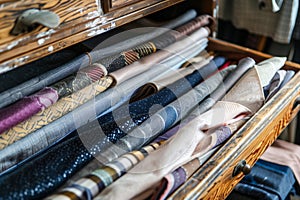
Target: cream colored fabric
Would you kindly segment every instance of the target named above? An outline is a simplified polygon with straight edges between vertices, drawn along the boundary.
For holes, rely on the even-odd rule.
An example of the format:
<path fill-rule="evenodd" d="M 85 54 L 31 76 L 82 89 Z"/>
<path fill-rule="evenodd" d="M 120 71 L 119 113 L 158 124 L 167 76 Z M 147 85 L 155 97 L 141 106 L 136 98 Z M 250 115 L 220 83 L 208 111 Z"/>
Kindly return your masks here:
<path fill-rule="evenodd" d="M 212 58 L 212 57 L 207 58 L 209 59 L 204 59 L 198 62 L 193 64 L 190 66 L 186 68 L 181 68 L 177 70 L 173 71 L 172 71 L 164 76 L 160 77 L 157 79 L 149 83 L 151 86 L 155 88 L 155 91 L 158 91 L 172 83 L 188 75 L 208 64 Z"/>
<path fill-rule="evenodd" d="M 259 75 L 260 80 L 263 87 L 267 86 L 272 78 L 279 69 L 284 65 L 287 58 L 285 57 L 273 57 L 268 59 L 267 59 L 259 63 L 255 66 Z"/>

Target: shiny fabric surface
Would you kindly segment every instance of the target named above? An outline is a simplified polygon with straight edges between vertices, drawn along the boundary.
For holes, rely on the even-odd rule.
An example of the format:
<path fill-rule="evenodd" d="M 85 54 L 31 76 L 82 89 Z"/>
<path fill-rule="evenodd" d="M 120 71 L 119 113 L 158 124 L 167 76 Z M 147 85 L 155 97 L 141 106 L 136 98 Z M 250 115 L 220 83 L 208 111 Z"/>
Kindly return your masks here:
<path fill-rule="evenodd" d="M 4 108 L 0 110 L 0 133 L 2 133 L 17 124 L 29 118 L 40 111 L 46 108 L 55 103 L 58 99 L 58 95 L 56 91 L 51 88 L 47 87 L 33 95 L 24 98 L 20 100 L 14 104 L 8 107 Z"/>
<path fill-rule="evenodd" d="M 94 65 L 78 71 L 78 73 L 68 77 L 50 86 L 43 89 L 37 93 L 28 97 L 22 99 L 16 103 L 9 106 L 5 108 L 0 110 L 0 133 L 1 133 L 24 121 L 37 113 L 42 110 L 57 102 L 58 99 L 71 94 L 85 87 L 99 79 L 103 76 L 107 74 L 107 72 L 105 68 L 99 65 Z M 47 102 L 44 101 L 47 100 Z"/>
<path fill-rule="evenodd" d="M 236 126 L 234 126 L 235 130 L 244 123 L 242 120 L 254 114 L 263 104 L 265 99 L 262 90 L 262 80 L 265 82 L 270 82 L 272 76 L 275 72 L 273 63 L 266 60 L 256 66 L 245 73 L 243 77 L 231 88 L 229 92 L 208 111 L 200 115 L 191 121 L 185 126 L 163 146 L 137 165 L 125 175 L 104 190 L 96 199 L 116 199 L 121 198 L 120 193 L 123 199 L 130 199 L 154 185 L 164 176 L 184 163 L 192 159 L 196 156 L 201 155 L 217 145 L 232 134 L 221 134 L 230 130 L 222 127 L 225 124 L 240 123 Z M 144 131 L 142 136 L 136 134 L 134 140 L 137 137 L 146 140 L 149 131 Z M 110 152 L 103 155 L 107 156 L 117 152 L 112 150 L 113 147 L 109 148 Z M 261 65 L 268 69 L 260 70 Z M 269 74 L 259 74 L 263 71 Z M 208 130 L 206 134 L 202 131 Z M 139 129 L 141 133 L 141 125 Z M 120 141 L 124 141 L 123 137 Z M 127 191 L 125 197 L 125 189 Z M 139 179 L 139 184 L 136 183 Z"/>

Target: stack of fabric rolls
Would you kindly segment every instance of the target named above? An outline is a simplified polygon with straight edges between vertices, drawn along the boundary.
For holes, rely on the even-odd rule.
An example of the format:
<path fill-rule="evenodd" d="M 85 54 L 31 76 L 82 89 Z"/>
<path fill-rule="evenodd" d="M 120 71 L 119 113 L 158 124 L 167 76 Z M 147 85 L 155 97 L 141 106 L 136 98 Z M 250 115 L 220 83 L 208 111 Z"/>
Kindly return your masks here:
<path fill-rule="evenodd" d="M 47 70 L 43 74 L 11 87 L 0 93 L 1 106 L 0 115 L 0 197 L 4 199 L 109 199 L 164 199 L 180 186 L 225 141 L 268 101 L 286 83 L 293 77 L 294 71 L 279 70 L 284 64 L 286 58 L 275 57 L 256 64 L 254 60 L 248 57 L 240 60 L 230 60 L 205 51 L 209 36 L 213 29 L 215 21 L 211 16 L 206 15 L 196 16 L 196 12 L 191 10 L 166 24 L 150 33 L 137 36 L 109 47 L 99 49 L 78 55 L 70 61 Z"/>

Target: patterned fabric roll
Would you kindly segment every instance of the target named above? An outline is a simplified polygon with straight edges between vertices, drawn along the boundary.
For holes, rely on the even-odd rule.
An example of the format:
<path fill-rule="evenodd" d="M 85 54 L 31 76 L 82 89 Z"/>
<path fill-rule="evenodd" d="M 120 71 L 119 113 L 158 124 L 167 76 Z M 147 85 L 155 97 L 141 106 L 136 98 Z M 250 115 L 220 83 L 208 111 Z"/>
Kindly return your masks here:
<path fill-rule="evenodd" d="M 72 138 L 68 140 L 60 143 L 50 149 L 45 153 L 19 166 L 15 169 L 8 172 L 0 176 L 0 183 L 1 187 L 0 194 L 1 198 L 9 200 L 20 199 L 41 199 L 53 191 L 61 184 L 73 175 L 77 171 L 73 169 L 84 167 L 93 157 L 86 148 L 80 148 L 83 144 L 79 138 Z M 61 169 L 65 173 L 58 173 Z M 81 155 L 78 157 L 73 155 Z M 14 184 L 14 188 L 10 186 Z"/>
<path fill-rule="evenodd" d="M 123 52 L 119 55 L 115 55 L 109 58 L 102 59 L 102 60 L 98 62 L 107 67 L 109 73 L 117 70 L 136 61 L 145 56 L 155 52 L 158 50 L 163 49 L 173 43 L 181 39 L 185 36 L 190 34 L 196 30 L 204 26 L 207 26 L 215 23 L 212 17 L 208 15 L 203 15 L 198 17 L 190 22 L 177 28 L 173 31 L 170 31 L 147 42 L 143 44 L 137 46 L 129 50 Z"/>
<path fill-rule="evenodd" d="M 172 67 L 177 64 L 181 64 L 183 63 L 192 56 L 198 54 L 202 49 L 201 45 L 195 53 L 191 53 L 191 49 L 198 47 L 198 43 L 195 43 L 189 47 L 177 53 L 183 56 L 181 57 L 176 56 L 171 59 L 166 59 L 162 61 L 161 65 L 153 67 L 144 73 L 129 80 L 96 96 L 95 99 L 88 102 L 82 105 L 73 111 L 65 115 L 51 123 L 43 127 L 15 142 L 0 151 L 0 172 L 29 157 L 43 149 L 48 147 L 52 144 L 77 128 L 77 127 L 85 125 L 86 123 L 95 119 L 95 117 L 113 105 L 115 105 L 114 109 L 119 106 L 116 102 L 121 104 L 126 101 L 122 98 L 127 95 L 129 96 L 135 89 L 146 82 L 146 81 L 155 77 L 162 73 L 166 73 Z"/>
<path fill-rule="evenodd" d="M 91 199 L 94 197 L 114 181 L 125 173 L 139 162 L 145 158 L 150 153 L 158 148 L 163 142 L 159 142 L 157 143 L 153 143 L 140 149 L 123 155 L 117 159 L 112 162 L 105 165 L 105 166 L 95 170 L 85 177 L 78 180 L 71 185 L 56 194 L 52 195 L 45 199 L 56 199 L 67 198 L 71 200 L 84 199 Z M 78 189 L 80 188 L 85 190 Z"/>
<path fill-rule="evenodd" d="M 65 114 L 73 110 L 77 107 L 86 102 L 109 87 L 113 81 L 111 77 L 106 76 L 97 81 L 91 85 L 73 94 L 63 98 L 58 101 L 57 103 L 33 116 L 27 120 L 15 126 L 9 130 L 5 132 L 0 135 L 0 149 L 4 148 L 10 144 L 26 136 L 33 131 L 38 129 L 59 118 Z"/>
<path fill-rule="evenodd" d="M 50 86 L 48 87 L 50 87 L 57 91 L 59 98 L 66 97 L 64 96 L 70 95 L 75 92 L 80 90 L 94 82 L 98 80 L 102 77 L 107 75 L 107 71 L 106 68 L 99 64 L 96 63 L 92 65 L 87 67 L 80 70 L 75 74 L 64 79 Z"/>
<path fill-rule="evenodd" d="M 100 79 L 102 76 L 108 74 L 105 68 L 98 64 L 93 65 L 81 70 L 76 74 L 68 77 L 62 80 L 55 84 L 45 88 L 33 95 L 24 98 L 19 101 L 18 102 L 0 110 L 0 133 L 1 133 L 24 121 L 37 113 L 42 110 L 56 103 L 58 99 L 71 94 L 87 86 L 93 82 Z"/>

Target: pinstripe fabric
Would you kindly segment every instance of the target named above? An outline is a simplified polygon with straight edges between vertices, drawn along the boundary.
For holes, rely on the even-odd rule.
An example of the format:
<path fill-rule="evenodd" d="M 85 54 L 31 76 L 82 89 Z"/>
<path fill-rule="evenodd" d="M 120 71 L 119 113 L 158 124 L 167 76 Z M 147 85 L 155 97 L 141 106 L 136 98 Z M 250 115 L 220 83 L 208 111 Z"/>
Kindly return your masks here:
<path fill-rule="evenodd" d="M 146 157 L 150 153 L 158 148 L 163 142 L 156 142 L 158 143 L 153 143 L 140 149 L 123 155 L 112 162 L 105 165 L 105 166 L 93 171 L 92 173 L 78 180 L 73 184 L 65 188 L 61 191 L 56 194 L 50 196 L 45 199 L 50 199 L 54 200 L 65 199 L 73 200 L 82 199 L 82 200 L 87 199 L 91 199 L 99 193 L 106 187 L 129 170 L 130 169 Z M 79 185 L 80 187 L 85 189 L 83 190 L 77 189 Z M 89 193 L 92 196 L 88 196 Z"/>
<path fill-rule="evenodd" d="M 0 135 L 0 149 L 4 148 L 10 144 L 26 136 L 30 133 L 48 124 L 57 119 L 81 105 L 105 90 L 110 86 L 113 81 L 111 77 L 107 76 L 102 78 L 98 81 L 79 91 L 73 94 L 63 98 L 55 104 L 44 110 L 38 113 L 27 120 L 17 125 Z"/>

